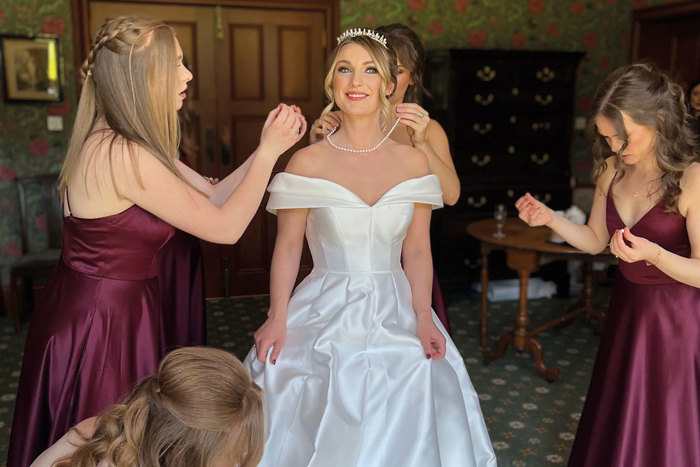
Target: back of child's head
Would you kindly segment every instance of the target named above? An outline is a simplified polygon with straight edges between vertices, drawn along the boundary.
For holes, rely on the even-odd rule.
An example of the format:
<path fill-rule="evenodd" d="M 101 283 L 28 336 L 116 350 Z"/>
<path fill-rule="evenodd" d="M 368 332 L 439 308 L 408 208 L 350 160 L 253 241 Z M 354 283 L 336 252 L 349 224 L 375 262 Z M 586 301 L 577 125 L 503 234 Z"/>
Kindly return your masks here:
<path fill-rule="evenodd" d="M 64 460 L 56 466 L 95 466 L 97 462 L 104 460 L 111 466 L 147 466 L 192 467 L 225 466 L 253 467 L 258 464 L 262 456 L 264 441 L 264 422 L 261 390 L 252 380 L 239 360 L 224 351 L 205 347 L 188 347 L 172 351 L 163 360 L 156 374 L 143 380 L 122 402 L 113 406 L 100 416 L 93 436 L 68 459 Z"/>

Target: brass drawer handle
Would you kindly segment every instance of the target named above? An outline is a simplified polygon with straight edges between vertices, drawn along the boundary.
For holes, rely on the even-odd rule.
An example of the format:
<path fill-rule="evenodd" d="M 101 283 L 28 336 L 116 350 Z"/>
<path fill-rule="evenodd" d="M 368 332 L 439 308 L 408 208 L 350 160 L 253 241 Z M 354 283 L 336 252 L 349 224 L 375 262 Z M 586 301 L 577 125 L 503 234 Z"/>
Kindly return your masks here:
<path fill-rule="evenodd" d="M 478 133 L 483 135 L 489 133 L 492 129 L 492 125 L 491 123 L 487 123 L 482 127 L 480 123 L 475 123 L 472 128 L 474 132 Z"/>
<path fill-rule="evenodd" d="M 549 122 L 536 122 L 532 124 L 532 130 L 535 131 L 543 129 L 548 131 L 551 127 L 551 123 Z"/>
<path fill-rule="evenodd" d="M 487 201 L 487 197 L 481 196 L 477 202 L 474 198 L 474 197 L 471 196 L 467 198 L 467 200 L 468 204 L 474 207 L 479 208 L 485 205 Z"/>
<path fill-rule="evenodd" d="M 496 75 L 496 71 L 491 68 L 490 66 L 486 65 L 481 69 L 476 72 L 476 76 L 483 81 L 487 82 L 492 80 L 494 79 Z"/>
<path fill-rule="evenodd" d="M 548 82 L 555 78 L 555 72 L 548 67 L 545 67 L 541 70 L 537 71 L 536 75 L 537 79 L 543 82 Z"/>
<path fill-rule="evenodd" d="M 530 156 L 531 161 L 539 165 L 543 165 L 547 163 L 549 161 L 550 157 L 548 153 L 544 153 L 541 157 L 534 153 Z"/>
<path fill-rule="evenodd" d="M 482 167 L 488 164 L 491 160 L 491 156 L 488 154 L 484 155 L 481 159 L 475 154 L 474 153 L 471 157 L 471 162 L 476 165 L 480 167 Z"/>
<path fill-rule="evenodd" d="M 476 94 L 474 98 L 477 103 L 478 103 L 484 106 L 490 105 L 494 100 L 494 95 L 490 93 L 484 98 L 481 94 Z"/>
<path fill-rule="evenodd" d="M 539 104 L 543 106 L 547 106 L 553 102 L 553 97 L 551 94 L 547 94 L 546 97 L 542 97 L 542 95 L 538 94 L 537 93 L 534 100 Z"/>
<path fill-rule="evenodd" d="M 550 202 L 552 198 L 551 194 L 547 193 L 543 196 L 545 197 L 542 197 L 539 195 L 538 194 L 534 195 L 534 198 L 546 204 L 546 203 Z"/>

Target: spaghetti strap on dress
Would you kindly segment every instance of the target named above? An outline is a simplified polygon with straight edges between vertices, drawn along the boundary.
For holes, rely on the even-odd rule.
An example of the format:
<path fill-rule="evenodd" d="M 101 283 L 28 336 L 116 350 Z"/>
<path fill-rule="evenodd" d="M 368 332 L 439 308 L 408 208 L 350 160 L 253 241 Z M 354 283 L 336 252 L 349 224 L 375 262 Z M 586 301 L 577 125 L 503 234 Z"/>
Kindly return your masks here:
<path fill-rule="evenodd" d="M 157 369 L 160 351 L 159 334 L 160 304 L 158 287 L 156 254 L 173 234 L 173 227 L 136 205 L 116 214 L 96 219 L 82 219 L 72 215 L 67 195 L 67 207 L 70 214 L 63 219 L 63 242 L 61 259 L 32 315 L 26 342 L 14 415 L 8 457 L 8 467 L 26 467 L 42 452 L 79 421 L 95 415 L 118 400 L 137 382 Z"/>

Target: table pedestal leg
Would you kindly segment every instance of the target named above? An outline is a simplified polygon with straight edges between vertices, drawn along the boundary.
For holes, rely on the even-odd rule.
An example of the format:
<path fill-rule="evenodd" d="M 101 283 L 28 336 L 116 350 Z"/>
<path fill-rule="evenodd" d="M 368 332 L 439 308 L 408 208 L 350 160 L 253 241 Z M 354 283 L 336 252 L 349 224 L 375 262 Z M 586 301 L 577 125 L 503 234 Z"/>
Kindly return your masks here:
<path fill-rule="evenodd" d="M 528 331 L 530 321 L 527 311 L 527 290 L 530 274 L 539 268 L 539 256 L 536 252 L 513 249 L 507 249 L 507 263 L 510 268 L 518 272 L 520 284 L 520 293 L 518 311 L 515 320 L 515 329 L 501 336 L 497 352 L 493 353 L 486 353 L 484 357 L 486 362 L 498 359 L 505 355 L 508 345 L 512 345 L 518 352 L 528 350 L 532 352 L 536 367 L 542 373 L 546 380 L 551 382 L 557 379 L 559 375 L 559 370 L 547 368 L 544 364 L 542 354 L 542 349 L 538 339 L 533 337 L 535 333 Z"/>
<path fill-rule="evenodd" d="M 481 346 L 482 350 L 485 350 L 487 345 L 487 319 L 488 299 L 487 295 L 488 287 L 488 256 L 491 250 L 491 247 L 482 241 L 481 246 L 481 311 Z"/>

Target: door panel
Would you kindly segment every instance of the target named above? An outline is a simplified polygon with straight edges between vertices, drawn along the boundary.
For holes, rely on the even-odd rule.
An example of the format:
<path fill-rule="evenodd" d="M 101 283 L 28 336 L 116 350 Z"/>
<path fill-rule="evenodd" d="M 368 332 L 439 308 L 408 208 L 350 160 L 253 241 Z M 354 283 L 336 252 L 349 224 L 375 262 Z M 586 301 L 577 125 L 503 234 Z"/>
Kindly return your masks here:
<path fill-rule="evenodd" d="M 84 19 L 91 38 L 105 19 L 128 14 L 158 18 L 172 25 L 195 78 L 189 83 L 188 100 L 195 114 L 195 139 L 199 144 L 199 156 L 191 163 L 196 170 L 204 175 L 222 178 L 242 164 L 258 145 L 262 127 L 269 111 L 282 102 L 299 106 L 310 124 L 323 109 L 323 87 L 325 60 L 329 47 L 325 42 L 326 28 L 337 29 L 337 16 L 329 1 L 319 1 L 316 7 L 308 4 L 281 10 L 266 8 L 237 8 L 233 6 L 161 4 L 74 0 L 76 4 L 86 4 L 87 15 Z M 267 195 L 248 229 L 236 245 L 219 245 L 203 242 L 207 297 L 267 293 L 269 289 L 269 269 L 276 231 L 276 219 L 264 210 Z M 283 170 L 294 151 L 305 146 L 307 141 L 305 136 L 296 146 L 280 157 L 274 172 Z M 300 278 L 310 270 L 311 262 L 309 251 L 304 249 Z"/>
<path fill-rule="evenodd" d="M 661 68 L 669 73 L 671 77 L 685 87 L 700 75 L 700 2 L 684 2 L 680 3 L 637 9 L 633 13 L 631 59 L 633 63 L 640 60 L 651 60 Z"/>
<path fill-rule="evenodd" d="M 223 175 L 241 164 L 257 146 L 262 127 L 269 111 L 280 102 L 299 106 L 307 119 L 313 121 L 322 108 L 325 51 L 323 45 L 324 16 L 321 12 L 307 11 L 269 11 L 250 9 L 223 8 L 224 37 L 218 50 L 218 60 L 222 69 L 231 70 L 229 74 L 221 73 L 218 88 L 226 105 L 219 106 L 219 121 L 228 123 L 229 127 L 221 129 L 222 133 L 231 135 L 232 165 L 224 164 L 223 158 L 217 174 Z M 264 210 L 265 199 L 251 225 L 236 246 L 221 246 L 221 255 L 226 262 L 235 266 L 228 273 L 228 290 L 233 295 L 256 293 L 266 293 L 269 289 L 269 271 L 276 229 L 276 219 Z M 275 171 L 283 170 L 294 151 L 307 144 L 305 137 L 300 143 L 282 156 L 276 165 Z M 310 255 L 306 252 L 302 263 L 302 275 L 310 269 Z M 230 81 L 224 81 L 226 76 L 230 76 Z"/>

